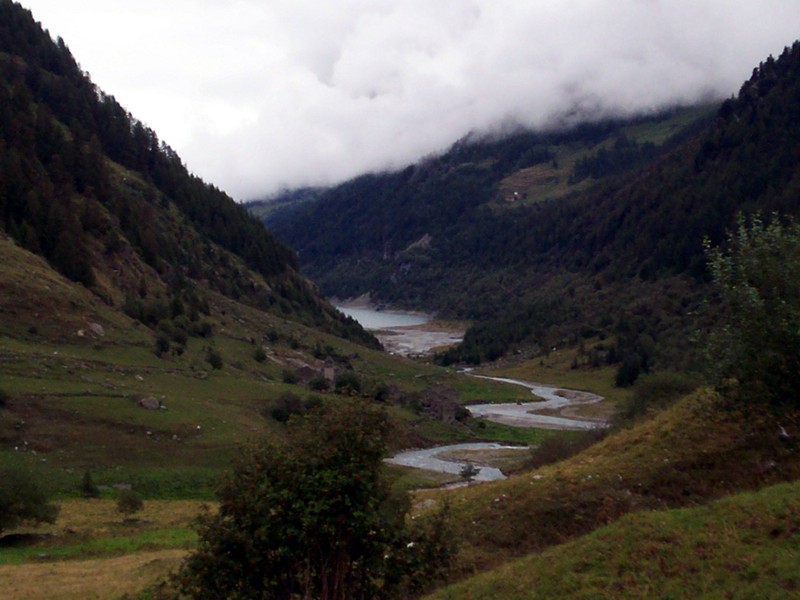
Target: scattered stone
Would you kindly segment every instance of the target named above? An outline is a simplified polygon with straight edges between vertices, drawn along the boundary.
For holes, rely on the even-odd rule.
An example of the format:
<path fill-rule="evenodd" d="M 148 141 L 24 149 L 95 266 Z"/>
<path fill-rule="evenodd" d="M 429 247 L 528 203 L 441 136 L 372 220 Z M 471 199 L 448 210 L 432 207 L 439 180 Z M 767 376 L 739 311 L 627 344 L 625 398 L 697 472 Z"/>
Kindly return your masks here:
<path fill-rule="evenodd" d="M 325 362 L 322 374 L 325 379 L 329 384 L 333 384 L 335 380 L 335 368 L 332 358 L 328 357 Z"/>
<path fill-rule="evenodd" d="M 100 337 L 104 337 L 105 333 L 104 329 L 100 324 L 96 323 L 90 323 L 89 326 L 90 331 L 96 336 Z"/>
<path fill-rule="evenodd" d="M 416 504 L 415 508 L 420 511 L 424 511 L 432 508 L 436 506 L 436 501 L 432 499 L 426 499 L 421 501 Z"/>
<path fill-rule="evenodd" d="M 137 405 L 145 409 L 150 410 L 159 410 L 162 406 L 161 401 L 154 397 L 150 396 L 141 398 L 137 401 Z"/>

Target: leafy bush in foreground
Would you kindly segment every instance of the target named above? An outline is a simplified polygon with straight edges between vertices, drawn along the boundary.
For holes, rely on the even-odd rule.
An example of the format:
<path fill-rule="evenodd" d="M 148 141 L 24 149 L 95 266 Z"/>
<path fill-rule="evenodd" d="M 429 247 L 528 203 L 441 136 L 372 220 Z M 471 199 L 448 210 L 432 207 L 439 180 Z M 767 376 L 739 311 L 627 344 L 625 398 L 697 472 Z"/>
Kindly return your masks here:
<path fill-rule="evenodd" d="M 302 417 L 288 420 L 286 444 L 269 443 L 245 453 L 219 491 L 219 513 L 200 517 L 200 548 L 187 559 L 176 580 L 183 593 L 196 598 L 318 598 L 328 600 L 391 598 L 420 589 L 440 575 L 452 552 L 441 514 L 412 531 L 406 524 L 407 497 L 392 495 L 381 471 L 389 425 L 385 413 L 361 401 L 340 399 L 334 404 L 321 406 Z"/>
<path fill-rule="evenodd" d="M 800 367 L 800 225 L 791 221 L 784 226 L 777 215 L 773 215 L 769 225 L 754 217 L 748 224 L 743 217 L 739 218 L 738 228 L 728 236 L 727 244 L 722 248 L 711 249 L 707 243 L 709 266 L 721 303 L 719 322 L 713 333 L 709 349 L 710 362 L 718 380 L 744 401 L 762 401 L 774 405 L 800 406 L 800 389 L 797 384 Z"/>

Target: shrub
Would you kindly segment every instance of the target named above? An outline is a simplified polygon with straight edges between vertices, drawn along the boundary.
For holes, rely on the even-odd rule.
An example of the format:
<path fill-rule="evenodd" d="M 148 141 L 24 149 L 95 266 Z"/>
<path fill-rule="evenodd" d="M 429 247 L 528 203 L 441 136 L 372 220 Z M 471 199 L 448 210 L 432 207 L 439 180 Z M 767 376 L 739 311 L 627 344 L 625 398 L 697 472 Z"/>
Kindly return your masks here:
<path fill-rule="evenodd" d="M 309 395 L 306 399 L 304 403 L 304 407 L 306 412 L 310 412 L 318 409 L 323 405 L 323 401 L 321 397 L 313 395 Z"/>
<path fill-rule="evenodd" d="M 221 355 L 217 349 L 212 347 L 208 349 L 205 360 L 215 369 L 223 369 L 223 360 Z"/>
<path fill-rule="evenodd" d="M 800 405 L 800 388 L 797 383 L 800 366 L 800 226 L 795 221 L 783 226 L 776 214 L 768 226 L 756 217 L 748 223 L 740 215 L 737 230 L 729 234 L 724 249 L 712 249 L 705 243 L 710 271 L 721 303 L 716 312 L 718 319 L 707 349 L 710 371 L 718 382 L 737 381 L 735 396 L 742 401 L 755 401 L 778 405 Z"/>
<path fill-rule="evenodd" d="M 357 375 L 352 371 L 343 371 L 335 377 L 335 389 L 337 393 L 344 394 L 358 394 L 361 390 L 361 382 Z"/>
<path fill-rule="evenodd" d="M 158 332 L 155 342 L 155 354 L 160 357 L 167 353 L 170 348 L 170 337 L 164 332 Z"/>
<path fill-rule="evenodd" d="M 256 362 L 263 363 L 266 361 L 267 356 L 265 351 L 262 346 L 259 346 L 255 349 L 253 357 Z"/>
<path fill-rule="evenodd" d="M 315 391 L 325 391 L 329 389 L 330 385 L 327 379 L 322 374 L 318 374 L 312 378 L 309 382 L 309 388 Z"/>
<path fill-rule="evenodd" d="M 408 597 L 440 575 L 454 552 L 444 516 L 417 520 L 412 530 L 405 514 L 409 505 L 406 494 L 392 495 L 382 470 L 389 425 L 387 414 L 361 401 L 343 400 L 290 422 L 285 443 L 267 443 L 244 453 L 219 489 L 219 512 L 201 515 L 198 548 L 185 562 L 176 578 L 183 594 L 190 597 L 221 598 L 235 596 L 241 598 L 317 598 L 324 599 Z"/>
<path fill-rule="evenodd" d="M 456 407 L 454 416 L 457 422 L 463 422 L 471 418 L 471 412 L 465 407 L 460 405 Z M 485 427 L 485 423 L 483 423 L 483 427 Z"/>
<path fill-rule="evenodd" d="M 624 425 L 644 416 L 649 412 L 664 409 L 675 401 L 695 390 L 700 385 L 700 381 L 694 376 L 679 373 L 663 372 L 643 376 L 639 378 L 635 384 L 632 396 L 618 405 L 613 421 L 616 426 Z"/>
<path fill-rule="evenodd" d="M 643 365 L 642 359 L 637 354 L 626 358 L 617 370 L 615 377 L 615 385 L 618 387 L 628 387 L 634 384 L 641 373 L 647 370 Z"/>
<path fill-rule="evenodd" d="M 78 489 L 81 495 L 86 498 L 98 498 L 100 495 L 100 491 L 93 481 L 89 470 L 85 471 Z"/>
<path fill-rule="evenodd" d="M 2 408 L 6 407 L 8 403 L 11 399 L 11 395 L 5 390 L 1 388 L 0 389 L 0 408 Z"/>
<path fill-rule="evenodd" d="M 171 339 L 178 344 L 184 346 L 188 343 L 188 335 L 186 327 L 175 326 L 172 333 Z"/>
<path fill-rule="evenodd" d="M 0 533 L 24 523 L 30 523 L 36 525 L 43 522 L 54 523 L 59 511 L 58 507 L 48 501 L 47 493 L 37 479 L 33 477 L 31 473 L 19 467 L 1 467 L 0 472 Z"/>
<path fill-rule="evenodd" d="M 300 379 L 299 375 L 296 370 L 287 368 L 282 370 L 282 381 L 287 384 L 297 384 Z"/>
<path fill-rule="evenodd" d="M 375 401 L 382 403 L 388 402 L 390 398 L 391 394 L 391 389 L 384 381 L 380 381 L 373 384 L 372 396 Z"/>
<path fill-rule="evenodd" d="M 159 321 L 156 328 L 157 332 L 163 333 L 171 338 L 174 331 L 173 323 L 168 319 L 163 319 Z"/>
<path fill-rule="evenodd" d="M 136 492 L 132 490 L 122 490 L 119 495 L 117 501 L 117 511 L 127 516 L 131 515 L 142 510 L 144 507 L 144 502 L 141 496 Z"/>
<path fill-rule="evenodd" d="M 556 434 L 545 438 L 536 448 L 532 449 L 526 467 L 534 469 L 566 459 L 579 453 L 605 438 L 607 434 L 606 429 L 599 428 L 586 431 Z"/>
<path fill-rule="evenodd" d="M 277 398 L 275 407 L 271 410 L 270 415 L 273 419 L 281 423 L 287 423 L 291 416 L 298 414 L 304 414 L 305 408 L 300 397 L 291 392 L 284 392 Z"/>
<path fill-rule="evenodd" d="M 195 335 L 199 337 L 206 338 L 212 337 L 213 333 L 213 329 L 211 323 L 204 320 L 196 323 L 193 329 Z"/>

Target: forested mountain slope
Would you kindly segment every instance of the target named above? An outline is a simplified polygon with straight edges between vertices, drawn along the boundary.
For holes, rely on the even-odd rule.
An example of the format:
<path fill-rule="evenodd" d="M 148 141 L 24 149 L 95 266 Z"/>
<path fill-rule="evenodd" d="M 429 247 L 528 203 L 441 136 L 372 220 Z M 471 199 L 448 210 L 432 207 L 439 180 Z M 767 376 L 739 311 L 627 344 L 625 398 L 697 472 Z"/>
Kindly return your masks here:
<path fill-rule="evenodd" d="M 264 310 L 372 343 L 356 324 L 343 320 L 298 273 L 295 254 L 265 231 L 262 225 L 220 190 L 190 174 L 175 152 L 110 96 L 98 89 L 80 68 L 61 38 L 55 43 L 27 11 L 9 0 L 0 0 L 0 226 L 21 246 L 45 257 L 53 267 L 72 280 L 84 284 L 105 301 L 147 321 L 158 317 L 142 314 L 150 303 L 185 300 L 190 288 L 211 289 Z"/>
<path fill-rule="evenodd" d="M 372 290 L 383 301 L 411 304 L 478 321 L 460 349 L 447 359 L 475 361 L 495 358 L 516 347 L 547 346 L 576 340 L 580 333 L 603 331 L 628 339 L 611 360 L 643 351 L 634 347 L 653 346 L 667 363 L 684 353 L 689 333 L 699 325 L 697 313 L 705 279 L 703 238 L 719 244 L 738 212 L 795 215 L 800 209 L 800 45 L 796 43 L 776 59 L 770 58 L 756 68 L 737 96 L 722 103 L 711 119 L 696 122 L 656 149 L 617 129 L 604 131 L 605 123 L 547 137 L 526 134 L 491 143 L 457 145 L 450 153 L 394 174 L 365 176 L 327 192 L 318 203 L 301 207 L 294 216 L 279 213 L 269 218 L 278 235 L 296 245 L 305 268 L 330 293 L 346 295 Z M 547 192 L 558 186 L 541 178 L 556 168 L 569 170 L 570 191 L 561 195 Z M 574 156 L 570 165 L 549 149 L 561 141 L 559 148 L 582 142 L 584 155 Z M 540 184 L 509 198 L 508 181 L 536 181 Z M 590 151 L 585 148 L 591 134 L 608 141 Z M 605 175 L 588 187 L 586 174 Z M 300 222 L 315 225 L 301 232 Z M 530 195 L 533 188 L 543 192 L 540 197 Z"/>
<path fill-rule="evenodd" d="M 589 187 L 594 179 L 630 171 L 670 149 L 698 127 L 697 122 L 709 113 L 707 108 L 673 110 L 652 117 L 585 124 L 569 130 L 541 133 L 521 131 L 487 136 L 469 135 L 440 157 L 432 157 L 397 173 L 368 174 L 336 187 L 288 204 L 281 197 L 272 201 L 276 208 L 265 216 L 266 224 L 299 251 L 303 267 L 328 294 L 349 295 L 371 290 L 385 301 L 412 303 L 423 302 L 427 308 L 446 309 L 436 288 L 429 297 L 423 291 L 430 277 L 435 280 L 441 267 L 470 263 L 490 271 L 516 260 L 505 248 L 486 244 L 506 238 L 508 224 L 542 204 L 563 200 Z M 253 204 L 252 210 L 260 213 L 262 204 Z M 290 200 L 299 194 L 291 193 L 285 196 Z"/>

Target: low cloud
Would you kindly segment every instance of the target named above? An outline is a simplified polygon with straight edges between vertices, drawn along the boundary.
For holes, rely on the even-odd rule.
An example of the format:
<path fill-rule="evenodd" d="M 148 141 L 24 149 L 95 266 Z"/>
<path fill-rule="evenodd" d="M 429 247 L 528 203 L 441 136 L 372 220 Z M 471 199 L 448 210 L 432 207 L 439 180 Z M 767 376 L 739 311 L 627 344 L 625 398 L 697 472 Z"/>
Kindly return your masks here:
<path fill-rule="evenodd" d="M 734 94 L 758 62 L 792 44 L 800 28 L 796 0 L 763 0 L 757 3 L 714 0 L 570 0 L 340 0 L 322 3 L 315 0 L 138 0 L 87 0 L 78 6 L 56 0 L 22 0 L 54 35 L 61 35 L 96 83 L 149 125 L 181 154 L 191 170 L 241 199 L 267 196 L 281 188 L 334 183 L 364 172 L 399 167 L 445 148 L 470 131 L 487 131 L 512 123 L 541 129 L 574 113 L 587 118 L 654 111 L 665 106 Z"/>

